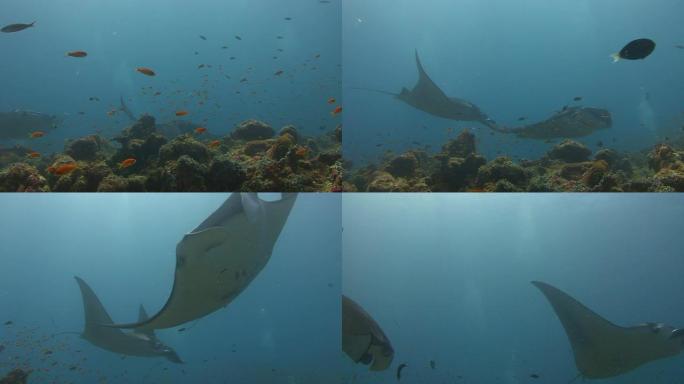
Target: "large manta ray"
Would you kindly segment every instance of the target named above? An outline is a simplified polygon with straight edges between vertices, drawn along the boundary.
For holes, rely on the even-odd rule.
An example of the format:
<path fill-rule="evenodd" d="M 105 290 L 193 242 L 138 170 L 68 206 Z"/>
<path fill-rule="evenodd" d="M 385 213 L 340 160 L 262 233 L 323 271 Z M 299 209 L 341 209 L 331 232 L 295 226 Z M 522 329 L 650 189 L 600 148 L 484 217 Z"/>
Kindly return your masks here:
<path fill-rule="evenodd" d="M 607 378 L 623 374 L 649 362 L 679 354 L 683 347 L 684 337 L 682 330 L 660 323 L 649 323 L 628 327 L 621 327 L 610 322 L 594 312 L 564 292 L 548 284 L 536 281 L 532 282 L 547 298 L 563 326 L 572 347 L 576 364 L 581 376 L 590 379 L 598 379 Z"/>
<path fill-rule="evenodd" d="M 94 292 L 86 282 L 79 277 L 75 277 L 82 293 L 85 317 L 85 326 L 81 337 L 96 346 L 111 352 L 132 356 L 149 357 L 164 357 L 175 363 L 183 363 L 174 350 L 160 342 L 153 331 L 134 331 L 126 334 L 122 330 L 103 326 L 107 324 L 113 324 L 112 319 Z M 149 317 L 141 304 L 139 311 L 140 321 L 144 321 Z"/>
<path fill-rule="evenodd" d="M 355 88 L 391 95 L 413 107 L 429 114 L 442 118 L 459 121 L 473 121 L 481 123 L 492 129 L 498 130 L 496 122 L 490 118 L 475 105 L 465 100 L 454 97 L 447 96 L 434 82 L 425 71 L 422 65 L 417 50 L 415 56 L 419 77 L 417 84 L 410 90 L 404 87 L 399 94 L 371 89 L 361 88 Z"/>
<path fill-rule="evenodd" d="M 522 138 L 540 139 L 573 138 L 587 136 L 600 129 L 609 129 L 612 125 L 612 120 L 610 112 L 604 109 L 585 107 L 568 107 L 543 121 L 533 124 L 515 128 L 499 128 L 498 131 L 505 133 L 510 133 Z"/>
<path fill-rule="evenodd" d="M 61 122 L 59 118 L 55 116 L 31 111 L 16 110 L 8 112 L 0 112 L 0 140 L 20 139 L 29 139 L 32 132 L 39 131 L 47 132 L 56 129 Z"/>
<path fill-rule="evenodd" d="M 219 208 L 191 232 L 185 235 L 176 248 L 176 266 L 174 283 L 169 299 L 160 311 L 149 319 L 130 324 L 109 325 L 116 328 L 163 329 L 173 327 L 200 318 L 226 306 L 244 290 L 265 266 L 269 260 L 275 244 L 286 222 L 297 195 L 293 193 L 284 193 L 279 201 L 263 201 L 254 193 L 233 193 Z"/>
<path fill-rule="evenodd" d="M 389 340 L 375 320 L 358 304 L 344 295 L 342 295 L 342 350 L 356 363 L 361 363 L 366 365 L 370 365 L 370 370 L 376 371 L 388 369 L 394 357 L 394 350 Z"/>

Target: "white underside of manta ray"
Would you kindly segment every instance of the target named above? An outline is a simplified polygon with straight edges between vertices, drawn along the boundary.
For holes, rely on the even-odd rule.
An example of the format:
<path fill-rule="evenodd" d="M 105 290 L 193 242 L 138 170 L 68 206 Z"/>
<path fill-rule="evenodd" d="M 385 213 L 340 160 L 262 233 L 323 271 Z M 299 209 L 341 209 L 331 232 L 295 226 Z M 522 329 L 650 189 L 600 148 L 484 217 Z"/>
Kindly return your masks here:
<path fill-rule="evenodd" d="M 226 202 L 191 232 L 185 235 L 176 248 L 176 266 L 174 283 L 169 299 L 160 311 L 148 320 L 129 324 L 109 325 L 116 328 L 133 328 L 141 330 L 170 328 L 200 318 L 226 306 L 245 289 L 265 266 L 269 260 L 276 242 L 286 222 L 297 195 L 292 193 L 284 193 L 279 201 L 263 201 L 254 193 L 232 193 Z"/>
<path fill-rule="evenodd" d="M 547 298 L 563 326 L 572 347 L 576 364 L 581 376 L 588 379 L 599 379 L 611 377 L 626 373 L 652 361 L 678 355 L 684 346 L 684 336 L 682 330 L 660 323 L 649 323 L 628 327 L 621 327 L 610 322 L 594 312 L 564 292 L 548 284 L 541 282 L 532 282 Z"/>
<path fill-rule="evenodd" d="M 375 371 L 385 370 L 390 366 L 394 356 L 394 350 L 388 338 L 374 319 L 358 304 L 344 295 L 342 295 L 342 349 L 352 361 L 370 366 L 370 370 Z"/>

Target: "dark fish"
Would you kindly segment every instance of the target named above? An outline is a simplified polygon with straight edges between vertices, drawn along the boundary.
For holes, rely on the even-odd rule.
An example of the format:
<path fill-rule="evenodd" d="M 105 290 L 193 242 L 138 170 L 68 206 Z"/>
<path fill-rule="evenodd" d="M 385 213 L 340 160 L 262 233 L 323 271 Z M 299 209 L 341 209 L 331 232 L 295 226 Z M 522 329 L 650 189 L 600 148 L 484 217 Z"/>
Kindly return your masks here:
<path fill-rule="evenodd" d="M 396 375 L 398 382 L 401 378 L 401 376 L 402 370 L 408 365 L 405 363 L 403 363 L 399 365 L 397 369 Z"/>
<path fill-rule="evenodd" d="M 22 23 L 8 25 L 4 27 L 0 30 L 1 31 L 5 33 L 11 33 L 21 31 L 28 28 L 33 27 L 35 23 L 35 21 L 29 24 L 20 24 Z"/>
<path fill-rule="evenodd" d="M 431 369 L 435 370 L 434 369 L 436 368 L 436 364 L 434 360 L 430 360 L 430 365 Z"/>
<path fill-rule="evenodd" d="M 598 141 L 596 145 L 600 148 L 602 148 L 604 145 L 605 144 L 601 141 Z"/>
<path fill-rule="evenodd" d="M 531 377 L 529 378 L 537 379 L 541 377 L 537 374 L 533 374 L 535 373 L 528 375 Z"/>
<path fill-rule="evenodd" d="M 615 63 L 621 59 L 632 60 L 646 59 L 654 50 L 656 45 L 655 42 L 649 39 L 638 39 L 632 41 L 622 48 L 619 53 L 611 55 Z"/>
<path fill-rule="evenodd" d="M 285 17 L 284 20 L 285 20 L 289 21 L 293 19 L 290 17 Z"/>
<path fill-rule="evenodd" d="M 235 39 L 239 40 L 242 40 L 242 38 L 238 35 L 237 36 L 236 34 Z"/>
<path fill-rule="evenodd" d="M 200 37 L 201 39 L 206 41 L 208 39 L 204 36 L 203 35 L 199 35 L 199 39 Z"/>
<path fill-rule="evenodd" d="M 178 328 L 178 332 L 183 332 L 187 329 L 184 327 L 179 329 Z"/>
<path fill-rule="evenodd" d="M 573 100 L 576 101 L 581 101 L 582 99 L 582 97 L 581 97 L 577 96 L 579 97 L 574 97 Z"/>
<path fill-rule="evenodd" d="M 516 120 L 521 121 L 527 120 L 526 119 L 526 117 L 520 117 Z"/>
<path fill-rule="evenodd" d="M 0 345 L 0 352 L 4 351 L 5 347 L 4 345 Z"/>
<path fill-rule="evenodd" d="M 676 48 L 680 49 L 684 49 L 684 45 L 675 45 Z"/>

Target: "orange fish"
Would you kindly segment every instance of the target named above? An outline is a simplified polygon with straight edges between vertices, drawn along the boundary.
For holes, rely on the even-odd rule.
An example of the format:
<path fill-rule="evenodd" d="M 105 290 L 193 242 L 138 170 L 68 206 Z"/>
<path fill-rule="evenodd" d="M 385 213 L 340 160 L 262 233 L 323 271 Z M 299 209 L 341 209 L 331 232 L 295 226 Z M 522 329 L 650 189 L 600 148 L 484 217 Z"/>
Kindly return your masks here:
<path fill-rule="evenodd" d="M 209 148 L 217 148 L 222 143 L 218 140 L 212 140 L 208 145 Z"/>
<path fill-rule="evenodd" d="M 201 134 L 207 131 L 208 130 L 204 127 L 198 127 L 194 129 L 197 134 Z"/>
<path fill-rule="evenodd" d="M 184 110 L 182 110 L 175 112 L 175 115 L 178 116 L 184 116 L 188 115 L 189 112 Z"/>
<path fill-rule="evenodd" d="M 336 99 L 332 97 L 328 99 L 327 103 L 330 104 L 334 104 L 336 101 Z"/>
<path fill-rule="evenodd" d="M 77 164 L 75 163 L 65 163 L 67 164 L 62 164 L 56 167 L 51 166 L 47 169 L 49 173 L 51 173 L 57 175 L 62 175 L 67 174 L 78 168 Z"/>
<path fill-rule="evenodd" d="M 119 168 L 122 169 L 124 169 L 133 166 L 138 161 L 134 158 L 129 158 L 124 160 L 119 164 Z"/>
<path fill-rule="evenodd" d="M 36 158 L 40 158 L 41 156 L 41 154 L 37 152 L 34 151 L 32 152 L 27 153 L 27 157 L 34 159 Z"/>
<path fill-rule="evenodd" d="M 41 131 L 34 131 L 36 132 L 32 132 L 30 135 L 31 138 L 40 138 L 44 136 L 45 134 L 45 132 Z"/>
<path fill-rule="evenodd" d="M 156 74 L 152 69 L 144 67 L 139 67 L 135 69 L 138 72 L 148 76 L 155 76 Z"/>
<path fill-rule="evenodd" d="M 67 55 L 73 57 L 78 58 L 82 58 L 87 56 L 88 55 L 87 52 L 83 51 L 70 51 L 72 52 L 68 52 Z"/>
<path fill-rule="evenodd" d="M 342 112 L 342 108 L 341 106 L 337 106 L 331 113 L 332 116 L 335 116 L 341 113 Z"/>

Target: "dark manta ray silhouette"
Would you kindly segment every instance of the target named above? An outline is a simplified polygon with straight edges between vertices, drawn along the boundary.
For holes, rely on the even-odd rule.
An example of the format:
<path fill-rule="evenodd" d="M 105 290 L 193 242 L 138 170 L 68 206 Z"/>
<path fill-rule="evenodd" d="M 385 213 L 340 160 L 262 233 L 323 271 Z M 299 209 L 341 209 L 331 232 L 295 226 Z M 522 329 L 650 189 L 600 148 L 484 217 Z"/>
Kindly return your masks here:
<path fill-rule="evenodd" d="M 481 123 L 495 130 L 499 129 L 495 121 L 490 118 L 475 105 L 465 100 L 454 97 L 447 96 L 433 81 L 423 68 L 417 50 L 415 56 L 419 77 L 417 84 L 410 90 L 404 87 L 399 94 L 378 90 L 363 88 L 354 88 L 387 94 L 394 96 L 398 99 L 415 108 L 435 116 L 458 121 L 473 121 Z"/>
<path fill-rule="evenodd" d="M 361 363 L 366 365 L 370 365 L 370 370 L 376 371 L 388 369 L 394 357 L 394 350 L 389 340 L 375 320 L 358 304 L 344 295 L 342 295 L 342 347 L 344 352 L 356 363 Z"/>
<path fill-rule="evenodd" d="M 612 125 L 612 118 L 610 112 L 604 109 L 578 106 L 566 108 L 543 121 L 529 125 L 513 128 L 501 128 L 499 132 L 514 134 L 519 137 L 523 138 L 538 139 L 573 138 L 587 136 L 600 129 L 609 129 Z"/>
<path fill-rule="evenodd" d="M 173 349 L 163 344 L 155 335 L 153 331 L 134 331 L 126 334 L 122 330 L 103 326 L 107 324 L 113 324 L 112 319 L 94 292 L 86 282 L 79 277 L 75 277 L 81 291 L 83 300 L 85 317 L 85 327 L 81 336 L 94 345 L 111 352 L 132 356 L 149 357 L 164 357 L 175 363 L 184 363 Z M 141 304 L 139 311 L 140 321 L 145 321 L 149 317 Z"/>
<path fill-rule="evenodd" d="M 175 277 L 170 297 L 162 309 L 155 315 L 148 319 L 129 324 L 108 325 L 117 328 L 134 328 L 140 330 L 170 328 L 200 318 L 226 306 L 244 290 L 265 266 L 269 260 L 274 246 L 286 222 L 297 195 L 296 193 L 284 193 L 279 201 L 265 201 L 260 199 L 256 193 L 233 193 L 219 208 L 190 233 L 185 235 L 176 248 L 176 262 Z"/>
<path fill-rule="evenodd" d="M 601 379 L 623 374 L 649 362 L 679 354 L 684 346 L 684 335 L 682 330 L 660 323 L 647 323 L 630 327 L 621 327 L 610 322 L 594 312 L 564 292 L 548 284 L 535 281 L 533 283 L 546 296 L 563 326 L 571 345 L 580 375 L 589 379 Z"/>

